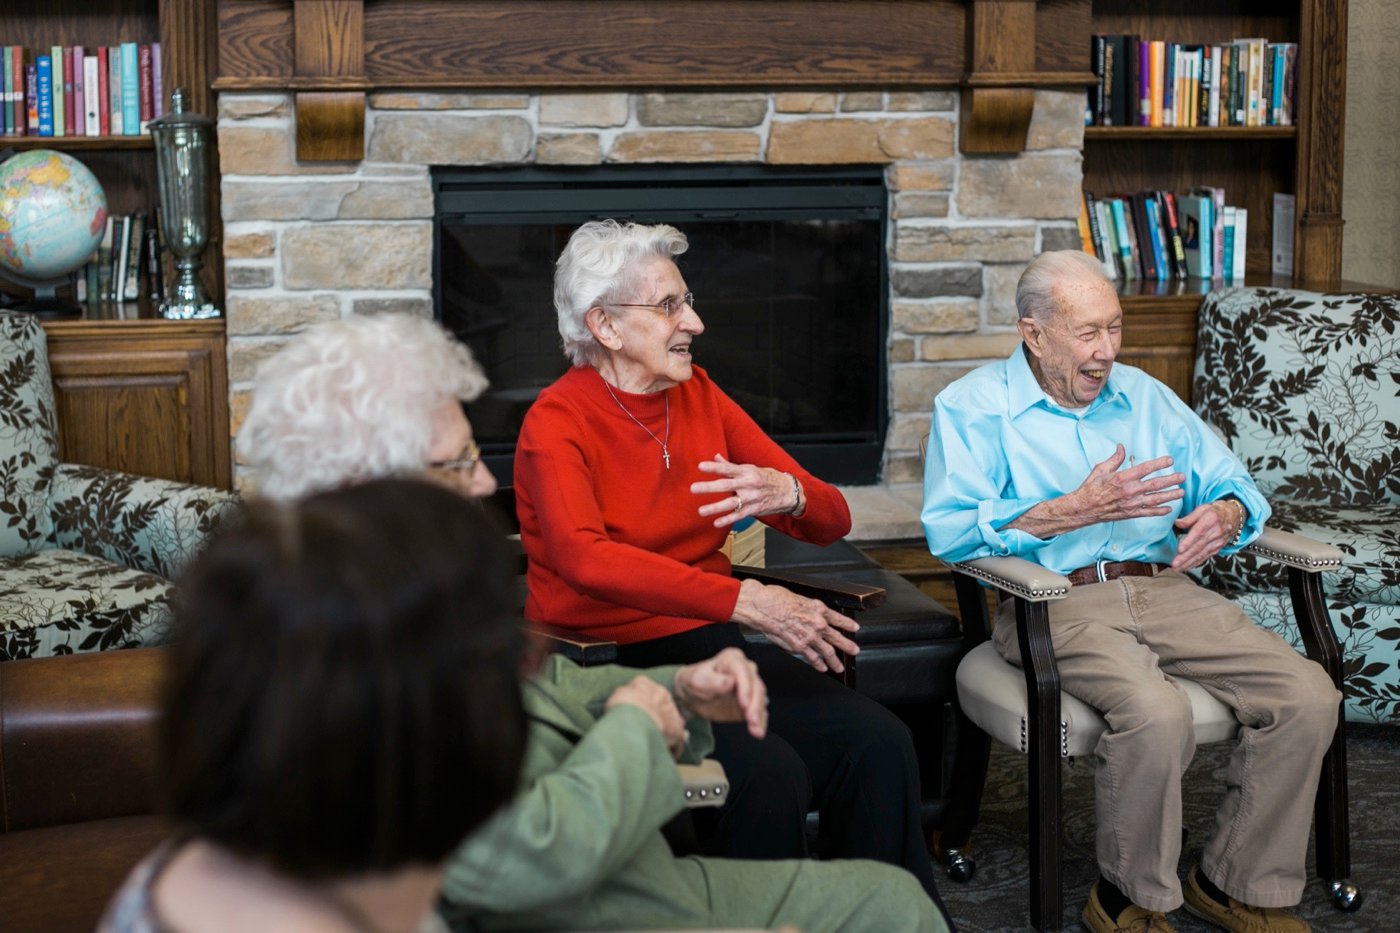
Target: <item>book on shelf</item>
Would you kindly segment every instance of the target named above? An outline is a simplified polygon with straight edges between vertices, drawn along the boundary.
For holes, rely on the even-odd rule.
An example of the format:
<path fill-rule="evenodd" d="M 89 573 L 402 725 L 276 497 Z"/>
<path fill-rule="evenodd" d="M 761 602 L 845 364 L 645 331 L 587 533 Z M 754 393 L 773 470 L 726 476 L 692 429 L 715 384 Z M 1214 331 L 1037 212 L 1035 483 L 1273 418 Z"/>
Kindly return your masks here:
<path fill-rule="evenodd" d="M 140 85 L 137 42 L 123 42 L 120 46 L 120 60 L 122 87 L 122 123 L 125 135 L 137 135 L 141 132 Z"/>
<path fill-rule="evenodd" d="M 1129 223 L 1122 198 L 1110 197 L 1107 201 L 1113 223 L 1118 252 L 1119 265 L 1125 280 L 1139 278 L 1137 267 L 1134 260 L 1131 224 Z"/>
<path fill-rule="evenodd" d="M 151 47 L 152 66 L 151 70 L 153 119 L 158 119 L 164 116 L 164 93 L 162 73 L 162 50 L 160 42 L 152 42 Z"/>
<path fill-rule="evenodd" d="M 1157 192 L 1161 208 L 1160 214 L 1166 223 L 1166 232 L 1169 245 L 1170 264 L 1177 276 L 1187 276 L 1186 261 L 1176 197 L 1169 189 Z"/>
<path fill-rule="evenodd" d="M 1082 191 L 1076 220 L 1077 228 L 1080 238 L 1082 250 L 1088 254 L 1097 256 L 1096 246 L 1091 227 L 1087 203 L 1088 194 Z"/>
<path fill-rule="evenodd" d="M 1187 275 L 1203 278 L 1211 278 L 1213 269 L 1212 263 L 1213 197 L 1188 193 L 1177 198 L 1181 221 L 1184 263 Z"/>
<path fill-rule="evenodd" d="M 25 92 L 27 96 L 26 135 L 39 135 L 37 60 L 32 60 L 25 63 Z"/>
<path fill-rule="evenodd" d="M 121 300 L 128 301 L 138 300 L 142 292 L 141 279 L 144 268 L 142 253 L 144 231 L 146 215 L 142 213 L 136 213 L 129 218 L 130 229 L 127 240 L 126 260 L 126 269 Z"/>
<path fill-rule="evenodd" d="M 148 124 L 153 118 L 153 83 L 151 46 L 147 44 L 141 44 L 137 46 L 139 127 L 141 133 L 148 133 Z"/>
<path fill-rule="evenodd" d="M 123 115 L 124 111 L 122 75 L 120 47 L 111 45 L 108 50 L 109 116 L 110 131 L 112 135 L 124 135 Z"/>
<path fill-rule="evenodd" d="M 1114 225 L 1112 212 L 1105 200 L 1098 200 L 1095 205 L 1099 218 L 1099 225 L 1102 232 L 1104 253 L 1103 258 L 1109 279 L 1118 280 L 1123 278 L 1119 245 Z"/>
<path fill-rule="evenodd" d="M 86 109 L 82 46 L 70 46 L 66 51 L 66 70 L 72 73 L 72 135 L 86 136 Z"/>
<path fill-rule="evenodd" d="M 1294 231 L 1296 204 L 1296 198 L 1294 194 L 1275 192 L 1272 199 L 1272 230 L 1271 269 L 1274 274 L 1291 275 L 1293 271 Z"/>
<path fill-rule="evenodd" d="M 1159 251 L 1155 244 L 1155 236 L 1143 200 L 1143 196 L 1139 193 L 1127 198 L 1127 207 L 1130 209 L 1137 256 L 1137 265 L 1141 272 L 1141 278 L 1155 279 L 1160 277 Z"/>
<path fill-rule="evenodd" d="M 85 92 L 85 132 L 87 136 L 101 136 L 101 106 L 100 83 L 98 68 L 99 61 L 96 54 L 88 54 L 83 57 Z"/>
<path fill-rule="evenodd" d="M 53 116 L 52 136 L 59 137 L 67 135 L 65 120 L 65 95 L 63 58 L 61 46 L 52 46 L 49 55 L 51 78 L 51 105 Z"/>
<path fill-rule="evenodd" d="M 1085 251 L 1092 253 L 1103 263 L 1106 275 L 1111 279 L 1117 279 L 1117 272 L 1106 244 L 1102 223 L 1102 205 L 1091 192 L 1082 191 L 1081 204 L 1087 219 L 1091 240 L 1091 247 Z"/>
<path fill-rule="evenodd" d="M 112 134 L 111 121 L 111 103 L 109 49 L 105 46 L 99 46 L 96 51 L 98 82 L 98 99 L 97 104 L 99 124 L 99 135 L 107 136 Z"/>
<path fill-rule="evenodd" d="M 37 86 L 36 90 L 38 135 L 44 137 L 53 137 L 54 131 L 52 60 L 49 55 L 39 55 L 36 60 Z"/>
<path fill-rule="evenodd" d="M 152 306 L 158 307 L 165 297 L 166 267 L 164 260 L 165 253 L 160 232 L 159 211 L 153 211 L 149 216 L 143 237 L 142 250 L 146 288 L 146 292 Z"/>
<path fill-rule="evenodd" d="M 1127 102 L 1128 92 L 1125 41 L 1127 37 L 1123 35 L 1110 35 L 1106 37 L 1107 42 L 1105 60 L 1105 83 L 1107 88 L 1105 125 L 1120 126 L 1128 125 L 1127 114 Z"/>

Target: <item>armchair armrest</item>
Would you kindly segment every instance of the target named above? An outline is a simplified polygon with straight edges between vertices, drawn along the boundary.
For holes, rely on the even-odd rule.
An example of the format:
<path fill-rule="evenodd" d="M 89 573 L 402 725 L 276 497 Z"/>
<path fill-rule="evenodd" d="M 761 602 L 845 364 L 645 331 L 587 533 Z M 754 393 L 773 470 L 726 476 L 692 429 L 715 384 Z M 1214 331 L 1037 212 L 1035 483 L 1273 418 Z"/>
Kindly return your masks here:
<path fill-rule="evenodd" d="M 736 565 L 731 568 L 735 579 L 753 579 L 766 584 L 781 586 L 799 595 L 821 601 L 837 611 L 848 613 L 879 607 L 885 603 L 886 591 L 881 587 L 849 582 L 826 576 Z"/>
<path fill-rule="evenodd" d="M 57 464 L 50 494 L 50 511 L 55 528 L 49 539 L 58 547 L 85 552 L 128 567 L 172 579 L 181 572 L 222 518 L 236 508 L 239 497 L 227 491 L 75 464 Z"/>
<path fill-rule="evenodd" d="M 528 633 L 542 644 L 543 648 L 550 653 L 557 653 L 584 667 L 615 663 L 617 658 L 617 644 L 613 641 L 592 636 L 564 627 L 537 621 L 527 621 L 525 625 Z"/>
<path fill-rule="evenodd" d="M 1068 594 L 1071 584 L 1067 578 L 1030 561 L 1017 557 L 987 557 L 950 565 L 952 571 L 985 581 L 1011 594 L 1032 602 L 1040 602 L 1064 598 Z"/>
<path fill-rule="evenodd" d="M 1303 571 L 1313 573 L 1339 568 L 1345 554 L 1336 547 L 1302 535 L 1273 528 L 1265 527 L 1259 537 L 1241 550 Z"/>

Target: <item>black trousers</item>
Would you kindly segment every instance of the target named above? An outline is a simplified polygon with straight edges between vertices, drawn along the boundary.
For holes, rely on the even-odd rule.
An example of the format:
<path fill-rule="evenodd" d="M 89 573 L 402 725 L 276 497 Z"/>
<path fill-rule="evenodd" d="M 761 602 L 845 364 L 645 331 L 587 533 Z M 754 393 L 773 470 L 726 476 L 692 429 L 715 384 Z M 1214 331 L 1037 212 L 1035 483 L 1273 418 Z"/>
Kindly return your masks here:
<path fill-rule="evenodd" d="M 831 841 L 834 857 L 872 859 L 904 867 L 915 875 L 942 910 L 920 821 L 920 785 L 917 759 L 908 727 L 889 710 L 770 644 L 749 644 L 736 624 L 711 624 L 682 634 L 618 647 L 619 663 L 638 668 L 703 661 L 726 647 L 739 647 L 756 665 L 769 693 L 769 732 L 762 741 L 752 738 L 743 724 L 714 724 L 716 758 L 723 764 L 731 784 L 730 799 L 716 814 L 714 826 L 699 826 L 707 853 L 725 857 L 782 859 L 806 856 L 805 820 L 808 810 L 817 809 L 823 834 Z"/>

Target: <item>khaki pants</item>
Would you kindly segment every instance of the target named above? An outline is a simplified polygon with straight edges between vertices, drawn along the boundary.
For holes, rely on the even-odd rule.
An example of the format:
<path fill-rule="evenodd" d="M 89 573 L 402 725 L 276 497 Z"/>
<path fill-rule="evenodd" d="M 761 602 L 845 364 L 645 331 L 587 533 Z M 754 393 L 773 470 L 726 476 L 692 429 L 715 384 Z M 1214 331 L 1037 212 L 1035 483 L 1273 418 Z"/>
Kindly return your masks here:
<path fill-rule="evenodd" d="M 1129 577 L 1072 588 L 1068 598 L 1049 604 L 1052 638 L 1064 690 L 1102 712 L 1110 727 L 1096 746 L 1097 855 L 1101 873 L 1141 907 L 1166 912 L 1182 904 L 1181 885 L 1176 873 L 1181 845 L 1181 778 L 1195 751 L 1191 709 L 1182 691 L 1163 673 L 1193 679 L 1237 712 L 1243 726 L 1227 768 L 1225 793 L 1200 862 L 1207 877 L 1235 899 L 1260 907 L 1284 907 L 1298 903 L 1305 883 L 1305 856 L 1321 762 L 1334 734 L 1340 696 L 1321 667 L 1302 656 L 1276 635 L 1255 625 L 1238 607 L 1183 575 L 1168 570 L 1155 577 Z M 993 639 L 1002 656 L 1019 665 L 1014 619 L 1009 600 L 998 616 Z"/>

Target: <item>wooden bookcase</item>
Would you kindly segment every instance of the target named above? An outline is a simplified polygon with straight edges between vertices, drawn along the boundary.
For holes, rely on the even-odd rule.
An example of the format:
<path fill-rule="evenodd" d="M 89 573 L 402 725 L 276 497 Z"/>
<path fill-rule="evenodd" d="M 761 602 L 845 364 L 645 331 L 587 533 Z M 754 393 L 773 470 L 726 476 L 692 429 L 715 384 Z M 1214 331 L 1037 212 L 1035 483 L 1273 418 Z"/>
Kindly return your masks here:
<path fill-rule="evenodd" d="M 114 45 L 124 41 L 147 43 L 159 41 L 162 46 L 163 85 L 166 101 L 175 86 L 187 89 L 190 110 L 211 117 L 216 116 L 212 80 L 215 47 L 214 0 L 5 0 L 0 5 L 0 43 L 23 46 L 32 53 L 56 45 Z M 0 149 L 50 149 L 66 152 L 86 164 L 103 184 L 111 215 L 158 211 L 159 199 L 153 144 L 149 135 L 138 136 L 74 137 L 0 136 Z M 211 224 L 211 242 L 204 255 L 202 273 L 205 285 L 217 304 L 222 304 L 223 284 L 221 224 Z M 211 166 L 214 180 L 211 209 L 213 218 L 219 217 L 217 166 Z"/>
<path fill-rule="evenodd" d="M 1181 192 L 1196 184 L 1224 187 L 1227 203 L 1249 210 L 1245 282 L 1231 284 L 1337 287 L 1341 269 L 1341 169 L 1345 94 L 1346 0 L 1092 0 L 1087 50 L 1093 33 L 1127 34 L 1188 44 L 1219 44 L 1250 35 L 1299 43 L 1296 118 L 1293 127 L 1152 128 L 1142 127 L 1085 127 L 1084 188 L 1098 195 L 1158 188 Z M 1119 282 L 1126 323 L 1122 361 L 1144 368 L 1188 398 L 1195 337 L 1195 312 L 1212 283 L 1191 280 Z M 1272 197 L 1278 191 L 1296 195 L 1294 265 L 1291 277 L 1271 275 Z"/>

